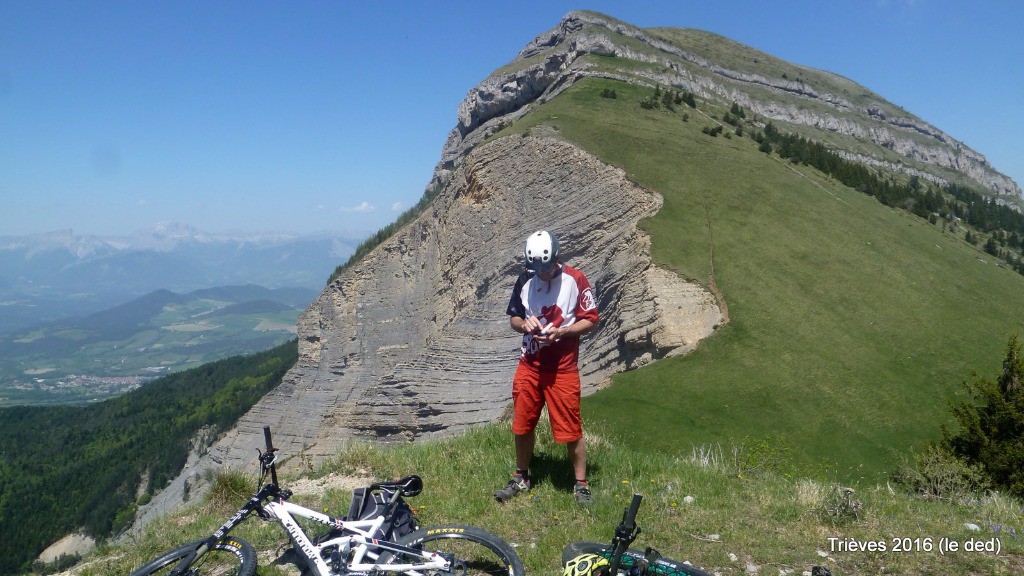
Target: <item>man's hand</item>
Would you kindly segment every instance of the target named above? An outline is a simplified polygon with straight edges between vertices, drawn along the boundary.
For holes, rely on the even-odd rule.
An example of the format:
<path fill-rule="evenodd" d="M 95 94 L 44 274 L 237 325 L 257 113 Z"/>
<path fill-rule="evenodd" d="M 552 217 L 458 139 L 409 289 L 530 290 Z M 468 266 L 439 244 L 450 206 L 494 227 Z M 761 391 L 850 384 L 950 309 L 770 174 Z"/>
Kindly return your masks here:
<path fill-rule="evenodd" d="M 547 325 L 538 332 L 534 334 L 534 339 L 544 345 L 552 344 L 560 339 L 567 329 L 565 328 L 557 328 L 550 325 Z"/>
<path fill-rule="evenodd" d="M 536 335 L 542 333 L 544 326 L 538 317 L 532 316 L 527 316 L 522 322 L 522 330 L 524 334 L 532 334 Z"/>
<path fill-rule="evenodd" d="M 550 344 L 571 336 L 581 336 L 596 329 L 597 325 L 587 320 L 580 320 L 568 327 L 554 327 L 550 324 L 544 325 L 538 317 L 529 316 L 526 318 L 510 317 L 510 322 L 513 330 L 526 334 L 532 334 L 539 343 Z"/>

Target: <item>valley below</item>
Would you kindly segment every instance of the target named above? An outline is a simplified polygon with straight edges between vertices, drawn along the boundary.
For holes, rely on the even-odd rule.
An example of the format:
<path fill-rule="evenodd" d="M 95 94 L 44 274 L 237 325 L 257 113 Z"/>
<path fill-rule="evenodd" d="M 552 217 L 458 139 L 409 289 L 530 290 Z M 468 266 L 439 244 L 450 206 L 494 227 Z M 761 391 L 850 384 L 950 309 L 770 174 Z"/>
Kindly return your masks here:
<path fill-rule="evenodd" d="M 0 406 L 35 404 L 79 404 L 103 400 L 136 389 L 155 378 L 235 355 L 252 353 L 268 349 L 295 337 L 295 322 L 308 301 L 312 301 L 316 291 L 309 289 L 270 289 L 249 285 L 196 291 L 183 295 L 161 290 L 112 308 L 88 316 L 46 324 L 0 335 Z"/>

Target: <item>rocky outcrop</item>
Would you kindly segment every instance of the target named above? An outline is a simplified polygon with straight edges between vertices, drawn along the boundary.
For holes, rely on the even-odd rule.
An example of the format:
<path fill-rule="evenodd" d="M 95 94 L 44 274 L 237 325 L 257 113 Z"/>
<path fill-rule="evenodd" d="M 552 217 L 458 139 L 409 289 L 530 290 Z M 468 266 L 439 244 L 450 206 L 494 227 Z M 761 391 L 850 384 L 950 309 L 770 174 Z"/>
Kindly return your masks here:
<path fill-rule="evenodd" d="M 863 142 L 874 142 L 880 149 L 874 157 L 857 152 L 875 165 L 892 164 L 882 159 L 884 149 L 898 153 L 913 165 L 903 171 L 930 172 L 932 181 L 947 181 L 935 168 L 956 170 L 977 182 L 1003 202 L 1022 207 L 1021 186 L 992 167 L 985 157 L 928 123 L 906 115 L 886 111 L 899 109 L 877 97 L 875 103 L 856 105 L 844 97 L 799 80 L 766 77 L 762 74 L 733 70 L 699 57 L 679 46 L 658 39 L 633 26 L 596 13 L 579 11 L 569 13 L 559 24 L 527 45 L 505 72 L 493 75 L 471 90 L 459 108 L 459 123 L 447 140 L 432 183 L 443 183 L 466 152 L 508 123 L 525 114 L 533 103 L 546 101 L 577 80 L 589 76 L 610 77 L 627 82 L 678 87 L 727 104 L 737 102 L 762 118 L 783 121 L 851 136 Z M 586 55 L 608 56 L 655 65 L 647 68 L 624 67 L 621 74 L 596 69 L 583 60 Z M 809 75 L 850 83 L 829 73 L 808 70 Z"/>
<path fill-rule="evenodd" d="M 331 454 L 348 438 L 402 440 L 448 434 L 495 419 L 509 401 L 509 383 L 517 358 L 518 338 L 510 331 L 504 309 L 521 266 L 518 261 L 522 240 L 534 229 L 558 230 L 569 261 L 586 272 L 595 288 L 603 320 L 601 330 L 585 340 L 581 355 L 584 386 L 590 390 L 616 372 L 691 346 L 711 331 L 721 318 L 711 294 L 651 265 L 646 237 L 635 228 L 638 220 L 656 213 L 661 198 L 630 183 L 622 173 L 570 144 L 555 139 L 516 136 L 497 140 L 474 151 L 426 213 L 332 283 L 299 320 L 300 362 L 282 389 L 257 406 L 244 421 L 273 424 L 282 442 L 300 445 L 313 457 Z M 303 420 L 315 419 L 315 425 L 289 426 L 294 413 Z"/>
<path fill-rule="evenodd" d="M 198 479 L 206 468 L 251 466 L 265 425 L 271 425 L 276 443 L 287 456 L 301 454 L 314 460 L 330 456 L 351 439 L 402 441 L 446 435 L 498 419 L 509 403 L 511 379 L 518 357 L 519 337 L 509 329 L 505 308 L 521 266 L 521 249 L 527 235 L 538 228 L 558 231 L 567 261 L 585 272 L 593 285 L 602 318 L 600 329 L 583 339 L 580 370 L 586 394 L 594 390 L 615 373 L 669 355 L 690 350 L 723 320 L 712 294 L 652 264 L 646 235 L 637 230 L 637 222 L 658 212 L 661 197 L 629 182 L 622 171 L 559 139 L 512 136 L 480 146 L 465 159 L 427 211 L 334 280 L 300 318 L 298 325 L 300 359 L 281 385 L 265 397 L 187 473 Z M 185 479 L 180 477 L 150 505 L 161 510 L 180 498 Z"/>

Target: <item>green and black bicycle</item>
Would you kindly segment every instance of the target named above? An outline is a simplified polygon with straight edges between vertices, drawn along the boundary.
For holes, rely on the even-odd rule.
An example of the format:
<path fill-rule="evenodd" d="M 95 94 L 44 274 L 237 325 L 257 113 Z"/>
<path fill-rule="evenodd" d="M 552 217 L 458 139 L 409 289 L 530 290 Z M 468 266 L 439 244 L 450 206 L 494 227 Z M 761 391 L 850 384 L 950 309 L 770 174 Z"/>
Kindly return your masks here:
<path fill-rule="evenodd" d="M 641 532 L 636 523 L 636 516 L 642 501 L 642 496 L 634 493 L 630 506 L 625 509 L 622 520 L 615 529 L 611 544 L 605 544 L 593 542 L 575 542 L 566 546 L 562 551 L 563 576 L 713 576 L 708 572 L 688 564 L 664 557 L 654 549 L 649 547 L 642 551 L 628 548 Z"/>

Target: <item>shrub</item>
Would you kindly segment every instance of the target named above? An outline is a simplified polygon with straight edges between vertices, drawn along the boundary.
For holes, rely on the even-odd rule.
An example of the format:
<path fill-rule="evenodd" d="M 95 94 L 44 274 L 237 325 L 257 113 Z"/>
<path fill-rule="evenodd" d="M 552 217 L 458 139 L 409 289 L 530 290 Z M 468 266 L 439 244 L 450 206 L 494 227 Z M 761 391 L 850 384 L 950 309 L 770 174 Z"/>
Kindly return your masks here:
<path fill-rule="evenodd" d="M 233 512 L 243 505 L 257 487 L 250 476 L 235 470 L 219 471 L 213 476 L 205 506 L 204 512 L 224 514 Z"/>
<path fill-rule="evenodd" d="M 656 98 L 646 98 L 640 101 L 641 107 L 648 110 L 660 108 L 660 100 Z"/>
<path fill-rule="evenodd" d="M 837 484 L 832 486 L 822 501 L 817 510 L 819 516 L 823 521 L 834 525 L 838 525 L 857 520 L 863 510 L 863 503 L 859 500 L 854 498 L 855 490 L 851 488 L 841 486 Z"/>
<path fill-rule="evenodd" d="M 924 452 L 913 454 L 891 475 L 891 479 L 897 484 L 926 499 L 942 500 L 960 503 L 972 500 L 988 486 L 983 472 L 979 467 L 970 465 L 959 459 L 940 446 L 931 443 Z"/>
<path fill-rule="evenodd" d="M 787 475 L 792 474 L 793 450 L 781 438 L 769 436 L 755 438 L 749 436 L 744 438 L 741 444 L 733 447 L 734 464 L 738 476 L 758 476 L 766 474 Z"/>

